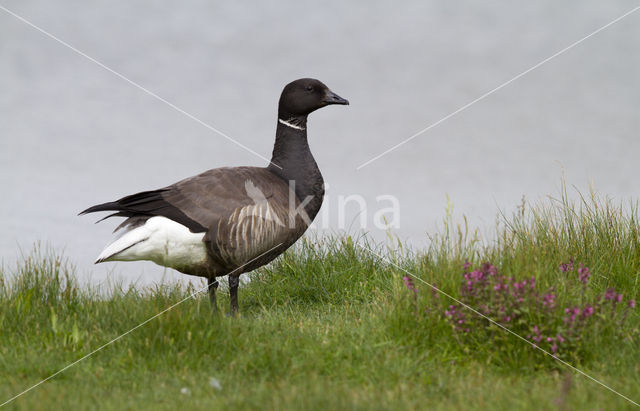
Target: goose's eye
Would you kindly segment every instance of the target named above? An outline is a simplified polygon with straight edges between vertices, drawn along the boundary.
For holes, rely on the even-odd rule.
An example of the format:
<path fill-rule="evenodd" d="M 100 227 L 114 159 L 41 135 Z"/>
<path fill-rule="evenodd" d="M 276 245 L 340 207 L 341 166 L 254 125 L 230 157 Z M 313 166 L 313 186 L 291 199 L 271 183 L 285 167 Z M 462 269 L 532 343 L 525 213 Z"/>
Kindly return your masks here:
<path fill-rule="evenodd" d="M 308 85 L 307 87 L 306 85 L 306 90 L 310 92 L 314 90 L 312 89 L 314 89 L 312 85 Z"/>

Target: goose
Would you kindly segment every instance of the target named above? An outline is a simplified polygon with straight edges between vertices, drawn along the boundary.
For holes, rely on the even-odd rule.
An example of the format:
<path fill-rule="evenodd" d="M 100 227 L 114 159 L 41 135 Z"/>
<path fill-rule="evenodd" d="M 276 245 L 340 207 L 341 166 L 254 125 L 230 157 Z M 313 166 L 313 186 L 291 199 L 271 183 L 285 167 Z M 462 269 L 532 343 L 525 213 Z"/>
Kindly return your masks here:
<path fill-rule="evenodd" d="M 324 195 L 323 178 L 310 149 L 307 138 L 307 116 L 316 110 L 329 105 L 349 105 L 348 101 L 333 92 L 318 79 L 304 78 L 293 81 L 284 87 L 279 100 L 275 142 L 271 160 L 266 167 L 225 167 L 212 169 L 159 189 L 141 192 L 123 197 L 118 200 L 95 205 L 84 210 L 78 215 L 106 211 L 113 212 L 97 222 L 113 217 L 126 217 L 113 231 L 118 235 L 102 251 L 95 262 L 148 260 L 160 265 L 172 268 L 182 273 L 207 278 L 211 305 L 217 312 L 216 295 L 219 277 L 228 276 L 231 315 L 238 313 L 238 298 L 239 276 L 271 262 L 299 239 L 310 225 L 320 209 Z"/>

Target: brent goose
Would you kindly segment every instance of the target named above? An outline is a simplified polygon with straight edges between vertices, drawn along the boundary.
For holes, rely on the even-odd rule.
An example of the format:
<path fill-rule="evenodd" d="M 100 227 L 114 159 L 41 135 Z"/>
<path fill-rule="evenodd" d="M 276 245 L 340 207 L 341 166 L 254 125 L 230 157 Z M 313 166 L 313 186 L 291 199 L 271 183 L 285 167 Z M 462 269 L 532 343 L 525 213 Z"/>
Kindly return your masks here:
<path fill-rule="evenodd" d="M 95 262 L 149 260 L 161 265 L 173 268 L 183 273 L 207 278 L 211 302 L 216 309 L 217 277 L 228 275 L 229 282 L 231 313 L 238 312 L 237 296 L 240 274 L 253 270 L 270 262 L 294 243 L 306 230 L 320 209 L 324 194 L 323 178 L 310 150 L 307 139 L 307 117 L 311 112 L 331 104 L 350 104 L 316 79 L 304 78 L 292 82 L 285 86 L 279 101 L 276 135 L 272 158 L 268 167 L 226 167 L 209 170 L 161 189 L 142 192 L 124 197 L 116 201 L 99 204 L 82 211 L 79 215 L 101 211 L 116 211 L 103 219 L 116 216 L 126 218 L 114 231 L 122 230 L 121 234 L 102 251 Z"/>

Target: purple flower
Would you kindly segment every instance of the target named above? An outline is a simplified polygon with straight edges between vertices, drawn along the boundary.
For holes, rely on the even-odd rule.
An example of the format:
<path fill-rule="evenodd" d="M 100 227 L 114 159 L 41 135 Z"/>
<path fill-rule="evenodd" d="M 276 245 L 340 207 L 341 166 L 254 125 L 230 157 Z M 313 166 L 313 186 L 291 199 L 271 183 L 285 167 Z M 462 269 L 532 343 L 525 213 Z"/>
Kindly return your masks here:
<path fill-rule="evenodd" d="M 465 271 L 465 272 L 470 268 L 472 264 L 468 261 L 465 261 L 464 265 L 463 263 L 463 268 Z"/>
<path fill-rule="evenodd" d="M 556 296 L 556 295 L 552 293 L 548 293 L 543 296 L 543 305 L 549 308 L 553 308 L 555 306 L 554 304 Z"/>
<path fill-rule="evenodd" d="M 403 279 L 404 283 L 407 288 L 408 289 L 413 292 L 416 297 L 417 295 L 417 289 L 412 279 L 408 276 L 404 276 Z"/>
<path fill-rule="evenodd" d="M 587 317 L 592 316 L 595 310 L 593 306 L 589 305 L 587 305 L 582 312 L 583 317 Z"/>
<path fill-rule="evenodd" d="M 608 288 L 604 295 L 604 299 L 607 300 L 614 300 L 617 298 L 617 294 L 614 289 L 615 288 Z"/>
<path fill-rule="evenodd" d="M 565 311 L 566 314 L 569 314 L 569 316 L 564 318 L 564 322 L 569 326 L 573 326 L 577 316 L 581 313 L 581 311 L 579 307 L 575 307 L 571 308 L 566 308 Z"/>
<path fill-rule="evenodd" d="M 435 298 L 439 298 L 438 288 L 436 283 L 433 283 L 433 288 L 431 289 L 432 297 Z"/>
<path fill-rule="evenodd" d="M 588 281 L 591 275 L 589 268 L 585 266 L 582 264 L 580 264 L 580 268 L 579 266 L 578 271 L 579 280 L 584 283 L 582 284 L 587 284 Z"/>
<path fill-rule="evenodd" d="M 497 275 L 497 268 L 494 266 L 490 264 L 488 264 L 484 267 L 486 267 L 486 270 L 485 270 L 488 274 L 493 276 Z"/>
<path fill-rule="evenodd" d="M 636 303 L 635 300 L 632 299 L 628 301 L 628 307 L 631 308 L 635 308 Z"/>
<path fill-rule="evenodd" d="M 562 272 L 568 272 L 573 270 L 573 260 L 574 259 L 570 258 L 569 262 L 561 264 L 560 267 L 559 267 Z"/>
<path fill-rule="evenodd" d="M 531 340 L 535 341 L 537 343 L 541 342 L 543 340 L 543 336 L 542 336 L 540 331 L 537 325 L 534 325 L 533 329 L 533 333 L 534 331 L 535 335 L 531 336 Z"/>

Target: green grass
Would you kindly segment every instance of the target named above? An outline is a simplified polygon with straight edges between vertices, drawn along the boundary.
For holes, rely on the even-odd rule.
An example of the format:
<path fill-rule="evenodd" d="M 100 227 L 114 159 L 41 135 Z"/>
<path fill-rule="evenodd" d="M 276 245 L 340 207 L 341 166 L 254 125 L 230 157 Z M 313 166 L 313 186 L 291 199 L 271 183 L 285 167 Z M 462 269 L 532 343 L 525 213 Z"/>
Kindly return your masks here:
<path fill-rule="evenodd" d="M 536 276 L 540 289 L 556 286 L 559 305 L 570 305 L 575 295 L 557 268 L 570 257 L 589 266 L 594 274 L 585 294 L 596 296 L 613 286 L 627 298 L 640 298 L 640 251 L 636 209 L 631 206 L 620 207 L 594 197 L 572 205 L 565 197 L 532 207 L 523 205 L 516 214 L 499 222 L 495 240 L 482 242 L 476 234 L 453 224 L 449 216 L 441 233 L 432 237 L 430 248 L 421 251 L 371 244 L 364 238 L 327 238 L 303 241 L 269 266 L 257 271 L 240 292 L 241 317 L 213 316 L 206 294 L 191 298 L 8 404 L 7 409 L 251 409 L 629 409 L 634 405 L 515 338 L 477 331 L 466 337 L 456 334 L 442 313 L 449 301 L 444 295 L 434 299 L 429 288 L 416 280 L 419 291 L 417 303 L 402 282 L 403 271 L 368 251 L 367 247 L 448 293 L 458 297 L 463 263 L 491 261 L 502 273 L 518 278 Z M 33 251 L 16 269 L 0 273 L 0 404 L 185 297 L 194 290 L 174 286 L 158 286 L 155 291 L 117 290 L 107 295 L 78 287 L 71 266 L 54 253 Z M 622 329 L 604 326 L 586 335 L 572 364 L 635 401 L 640 401 L 640 317 L 634 309 Z M 229 300 L 219 292 L 219 306 L 226 312 Z M 221 390 L 210 386 L 211 377 L 220 381 Z"/>

